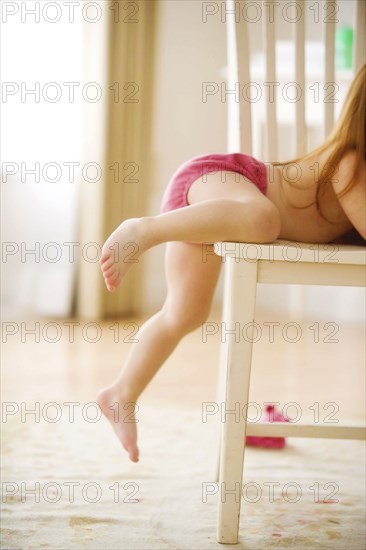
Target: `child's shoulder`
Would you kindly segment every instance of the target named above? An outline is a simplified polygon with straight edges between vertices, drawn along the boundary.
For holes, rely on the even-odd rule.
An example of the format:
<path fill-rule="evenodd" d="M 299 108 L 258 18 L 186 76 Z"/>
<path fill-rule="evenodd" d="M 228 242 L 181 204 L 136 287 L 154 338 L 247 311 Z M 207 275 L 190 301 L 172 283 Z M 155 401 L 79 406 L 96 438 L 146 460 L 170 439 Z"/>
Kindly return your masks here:
<path fill-rule="evenodd" d="M 332 179 L 333 188 L 338 198 L 340 204 L 343 210 L 357 232 L 364 239 L 366 239 L 366 164 L 364 161 L 360 170 L 356 173 L 356 169 L 358 162 L 358 155 L 353 151 L 349 151 L 340 161 L 336 177 Z"/>
<path fill-rule="evenodd" d="M 333 181 L 334 190 L 338 193 L 342 193 L 353 179 L 353 183 L 352 187 L 356 187 L 361 189 L 366 187 L 366 163 L 365 158 L 358 174 L 354 174 L 357 167 L 359 158 L 358 154 L 354 150 L 350 150 L 343 156 L 338 165 L 337 176 Z"/>

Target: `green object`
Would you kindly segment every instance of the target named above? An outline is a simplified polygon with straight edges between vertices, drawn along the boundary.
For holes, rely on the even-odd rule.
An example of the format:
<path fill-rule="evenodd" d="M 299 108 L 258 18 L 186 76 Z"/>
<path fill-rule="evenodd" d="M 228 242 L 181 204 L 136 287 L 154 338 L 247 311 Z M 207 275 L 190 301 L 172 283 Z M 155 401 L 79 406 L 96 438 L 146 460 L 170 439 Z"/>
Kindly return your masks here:
<path fill-rule="evenodd" d="M 336 32 L 335 56 L 336 68 L 339 69 L 352 69 L 353 63 L 353 39 L 354 35 L 352 27 L 340 27 Z"/>

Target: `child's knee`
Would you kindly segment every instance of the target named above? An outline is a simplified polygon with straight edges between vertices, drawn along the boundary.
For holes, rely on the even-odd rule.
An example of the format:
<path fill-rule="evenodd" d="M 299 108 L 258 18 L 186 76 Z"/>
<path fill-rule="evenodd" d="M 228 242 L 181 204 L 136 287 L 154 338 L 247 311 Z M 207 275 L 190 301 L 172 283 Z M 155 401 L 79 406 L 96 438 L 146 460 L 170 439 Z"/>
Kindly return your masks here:
<path fill-rule="evenodd" d="M 263 243 L 275 241 L 279 236 L 281 229 L 281 220 L 280 213 L 277 207 L 272 203 L 268 201 L 258 212 L 257 228 L 258 234 L 258 242 L 263 242 Z"/>

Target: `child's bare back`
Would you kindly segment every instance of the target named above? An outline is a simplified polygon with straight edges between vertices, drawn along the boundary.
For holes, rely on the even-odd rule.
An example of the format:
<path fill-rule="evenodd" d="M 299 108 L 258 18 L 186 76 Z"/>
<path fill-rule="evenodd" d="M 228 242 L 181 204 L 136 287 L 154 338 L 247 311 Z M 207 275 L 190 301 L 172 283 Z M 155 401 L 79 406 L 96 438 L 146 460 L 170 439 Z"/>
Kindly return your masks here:
<path fill-rule="evenodd" d="M 325 219 L 320 213 L 316 205 L 316 179 L 327 161 L 332 149 L 313 159 L 301 161 L 289 166 L 270 165 L 268 169 L 268 185 L 267 196 L 277 207 L 280 212 L 281 220 L 281 230 L 278 238 L 302 242 L 326 243 L 334 240 L 351 231 L 354 226 L 345 212 L 345 203 L 347 207 L 347 212 L 353 211 L 359 207 L 359 195 L 355 186 L 346 197 L 340 199 L 335 195 L 347 185 L 351 173 L 354 156 L 351 152 L 342 160 L 334 177 L 331 184 L 326 189 L 322 198 L 322 209 Z M 366 175 L 366 162 L 359 183 L 359 187 L 365 187 Z M 364 239 L 366 234 L 362 234 L 362 225 L 361 220 L 358 229 Z"/>

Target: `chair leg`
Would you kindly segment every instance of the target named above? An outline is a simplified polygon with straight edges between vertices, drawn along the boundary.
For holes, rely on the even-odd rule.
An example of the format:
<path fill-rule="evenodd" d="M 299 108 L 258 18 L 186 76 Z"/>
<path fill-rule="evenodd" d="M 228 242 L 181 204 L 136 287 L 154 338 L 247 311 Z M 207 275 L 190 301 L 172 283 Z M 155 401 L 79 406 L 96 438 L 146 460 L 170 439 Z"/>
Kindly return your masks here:
<path fill-rule="evenodd" d="M 220 349 L 219 368 L 217 388 L 216 397 L 217 395 L 217 403 L 220 407 L 225 400 L 225 393 L 226 389 L 225 385 L 227 374 L 227 347 L 221 344 Z M 211 479 L 217 483 L 219 480 L 221 445 L 221 414 L 219 414 L 218 423 L 218 436 L 215 442 L 214 455 L 212 466 Z M 222 314 L 222 323 L 224 324 L 228 317 L 230 294 L 230 279 L 228 271 L 229 264 L 227 261 L 224 265 L 225 272 L 224 273 L 223 311 Z"/>
<path fill-rule="evenodd" d="M 217 539 L 218 543 L 234 544 L 238 542 L 239 523 L 242 492 L 242 483 L 246 428 L 246 416 L 249 392 L 250 374 L 252 352 L 253 326 L 256 296 L 257 270 L 257 262 L 237 261 L 233 258 L 225 258 L 229 263 L 226 275 L 228 282 L 226 289 L 227 295 L 227 305 L 224 322 L 221 333 L 221 344 L 225 349 L 222 357 L 226 357 L 226 382 L 225 403 L 220 403 L 222 428 L 219 485 L 219 506 Z"/>
<path fill-rule="evenodd" d="M 220 408 L 222 403 L 225 402 L 225 387 L 227 363 L 227 360 L 225 352 L 227 351 L 226 347 L 221 344 L 220 349 L 219 371 L 217 389 L 216 395 L 219 412 L 217 420 L 218 427 L 217 432 L 217 438 L 214 443 L 213 458 L 211 476 L 212 481 L 217 482 L 219 481 L 220 464 L 221 446 L 221 410 Z M 222 323 L 225 324 L 225 314 L 222 315 Z M 224 291 L 224 299 L 228 294 Z M 226 276 L 225 285 L 228 278 Z M 224 312 L 225 310 L 225 304 L 224 306 Z"/>

